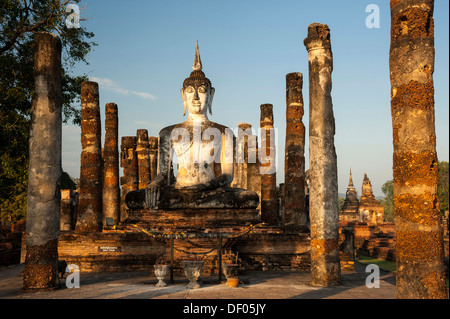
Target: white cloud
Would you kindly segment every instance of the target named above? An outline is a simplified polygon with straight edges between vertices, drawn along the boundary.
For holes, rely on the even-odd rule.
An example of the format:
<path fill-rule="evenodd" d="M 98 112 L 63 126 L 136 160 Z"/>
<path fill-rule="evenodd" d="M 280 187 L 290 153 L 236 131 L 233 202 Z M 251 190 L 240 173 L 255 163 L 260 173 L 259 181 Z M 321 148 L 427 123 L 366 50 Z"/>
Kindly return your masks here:
<path fill-rule="evenodd" d="M 100 87 L 104 88 L 103 89 L 125 95 L 133 94 L 138 96 L 141 98 L 149 100 L 155 100 L 156 98 L 155 96 L 149 93 L 145 92 L 139 92 L 126 89 L 120 87 L 117 83 L 112 80 L 108 78 L 105 78 L 91 77 L 90 80 L 98 83 Z"/>

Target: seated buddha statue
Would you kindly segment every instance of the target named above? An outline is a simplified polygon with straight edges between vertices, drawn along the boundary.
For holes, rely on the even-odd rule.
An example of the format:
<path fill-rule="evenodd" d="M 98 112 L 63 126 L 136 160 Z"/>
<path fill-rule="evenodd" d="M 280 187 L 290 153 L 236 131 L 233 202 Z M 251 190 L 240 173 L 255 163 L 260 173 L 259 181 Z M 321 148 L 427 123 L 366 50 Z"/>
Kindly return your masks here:
<path fill-rule="evenodd" d="M 181 93 L 184 109 L 184 117 L 188 111 L 187 121 L 163 128 L 159 134 L 159 140 L 157 176 L 147 186 L 145 190 L 129 192 L 126 196 L 126 203 L 129 208 L 140 209 L 145 208 L 162 209 L 205 208 L 256 208 L 260 202 L 258 196 L 255 192 L 229 186 L 233 179 L 234 161 L 234 135 L 232 130 L 223 125 L 210 121 L 207 115 L 208 111 L 212 116 L 212 103 L 215 91 L 210 81 L 202 71 L 202 67 L 197 41 L 193 70 L 188 78 L 184 80 Z M 171 173 L 174 163 L 174 154 L 178 161 L 178 168 L 175 184 L 171 179 Z"/>

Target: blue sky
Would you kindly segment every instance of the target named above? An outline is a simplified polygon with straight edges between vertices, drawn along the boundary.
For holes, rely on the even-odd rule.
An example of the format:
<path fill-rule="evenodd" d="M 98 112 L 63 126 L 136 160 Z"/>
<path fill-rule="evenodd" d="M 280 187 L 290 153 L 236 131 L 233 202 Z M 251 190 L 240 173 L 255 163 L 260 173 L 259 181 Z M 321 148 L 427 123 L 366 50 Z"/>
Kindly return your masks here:
<path fill-rule="evenodd" d="M 336 123 L 335 145 L 338 158 L 339 193 L 345 193 L 351 167 L 355 185 L 360 195 L 364 171 L 371 180 L 375 195 L 382 195 L 381 186 L 392 177 L 392 130 L 390 108 L 389 56 L 390 38 L 389 0 L 311 0 L 251 0 L 129 1 L 84 0 L 81 4 L 81 24 L 94 33 L 98 45 L 88 57 L 89 65 L 79 65 L 74 68 L 73 73 L 86 73 L 90 78 L 99 82 L 102 121 L 104 121 L 104 105 L 110 102 L 117 103 L 119 108 L 119 136 L 135 135 L 137 129 L 148 129 L 149 135 L 157 136 L 160 129 L 168 125 L 184 121 L 180 89 L 184 80 L 192 70 L 195 42 L 198 38 L 204 72 L 216 89 L 211 120 L 235 128 L 242 122 L 251 123 L 254 128 L 259 128 L 260 104 L 273 103 L 275 126 L 278 130 L 277 171 L 277 183 L 284 182 L 285 80 L 286 73 L 301 72 L 304 78 L 303 92 L 305 109 L 303 120 L 308 133 L 308 56 L 303 43 L 309 24 L 316 22 L 328 24 L 330 28 L 334 61 L 332 98 Z M 437 147 L 439 160 L 449 161 L 449 39 L 449 0 L 435 0 L 436 69 L 434 74 Z M 63 129 L 63 169 L 75 177 L 79 177 L 79 162 L 81 151 L 80 128 L 67 125 Z M 366 28 L 366 8 L 370 3 L 380 7 L 380 28 Z M 307 136 L 305 153 L 307 169 L 309 160 Z"/>

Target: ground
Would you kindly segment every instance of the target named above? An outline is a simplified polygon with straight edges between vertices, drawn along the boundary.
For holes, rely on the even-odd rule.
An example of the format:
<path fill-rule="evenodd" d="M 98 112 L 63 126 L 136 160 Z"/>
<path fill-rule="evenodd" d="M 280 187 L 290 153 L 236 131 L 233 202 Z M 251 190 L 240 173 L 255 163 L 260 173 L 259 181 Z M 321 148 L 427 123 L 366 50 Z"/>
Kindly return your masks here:
<path fill-rule="evenodd" d="M 191 290 L 185 287 L 187 282 L 185 278 L 175 278 L 175 283 L 169 283 L 166 287 L 160 288 L 154 287 L 157 280 L 153 275 L 146 271 L 111 273 L 80 273 L 80 288 L 67 289 L 63 279 L 60 289 L 49 291 L 33 293 L 25 293 L 22 289 L 23 283 L 22 278 L 23 264 L 6 267 L 0 270 L 0 299 L 158 299 L 314 299 L 396 299 L 395 274 L 380 270 L 380 288 L 366 288 L 366 278 L 371 273 L 366 273 L 366 264 L 356 263 L 354 272 L 343 272 L 341 285 L 335 287 L 323 288 L 310 286 L 311 274 L 307 272 L 288 272 L 274 271 L 260 272 L 252 271 L 246 273 L 239 278 L 243 281 L 237 288 L 230 288 L 224 283 L 219 282 L 217 276 L 203 278 L 203 288 Z"/>

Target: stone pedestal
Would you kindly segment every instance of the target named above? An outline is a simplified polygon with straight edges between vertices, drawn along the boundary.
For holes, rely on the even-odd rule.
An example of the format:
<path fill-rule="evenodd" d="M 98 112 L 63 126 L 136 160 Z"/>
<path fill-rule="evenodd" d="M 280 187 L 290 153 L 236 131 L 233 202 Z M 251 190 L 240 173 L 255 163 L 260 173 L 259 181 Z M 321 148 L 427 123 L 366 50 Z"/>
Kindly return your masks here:
<path fill-rule="evenodd" d="M 260 218 L 258 210 L 254 209 L 189 209 L 167 210 L 144 210 L 128 210 L 126 219 L 122 224 L 136 224 L 148 229 L 163 231 L 195 232 L 212 231 L 217 232 L 230 230 L 234 227 L 243 227 L 256 224 L 260 222 Z"/>

